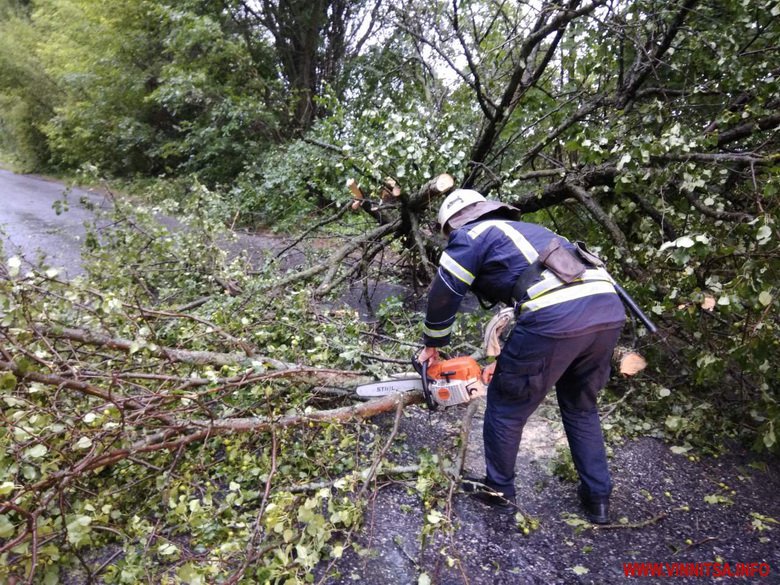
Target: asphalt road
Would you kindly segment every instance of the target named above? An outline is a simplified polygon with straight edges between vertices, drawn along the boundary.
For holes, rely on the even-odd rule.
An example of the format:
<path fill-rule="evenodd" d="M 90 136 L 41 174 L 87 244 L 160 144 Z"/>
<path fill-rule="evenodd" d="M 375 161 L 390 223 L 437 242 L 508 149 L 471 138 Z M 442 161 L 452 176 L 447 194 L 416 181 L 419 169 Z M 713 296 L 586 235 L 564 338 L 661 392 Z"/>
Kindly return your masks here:
<path fill-rule="evenodd" d="M 6 258 L 15 255 L 31 263 L 36 263 L 41 257 L 48 266 L 59 268 L 66 275 L 72 277 L 81 272 L 80 249 L 85 233 L 85 224 L 94 218 L 94 214 L 79 202 L 84 199 L 97 206 L 107 206 L 108 202 L 100 195 L 80 189 L 67 190 L 61 183 L 30 175 L 18 175 L 0 168 L 0 231 L 2 235 L 3 252 Z M 58 215 L 54 207 L 56 201 L 67 202 L 67 210 Z"/>

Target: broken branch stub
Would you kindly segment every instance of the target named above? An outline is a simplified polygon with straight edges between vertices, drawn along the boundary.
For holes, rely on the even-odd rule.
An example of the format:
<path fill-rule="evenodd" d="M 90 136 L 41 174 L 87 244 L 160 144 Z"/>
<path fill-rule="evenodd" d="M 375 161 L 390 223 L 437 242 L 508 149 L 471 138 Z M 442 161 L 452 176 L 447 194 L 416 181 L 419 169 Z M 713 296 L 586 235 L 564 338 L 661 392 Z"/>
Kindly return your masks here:
<path fill-rule="evenodd" d="M 646 368 L 647 362 L 644 357 L 633 349 L 624 347 L 616 347 L 613 357 L 618 366 L 618 370 L 621 375 L 628 377 L 634 376 Z"/>
<path fill-rule="evenodd" d="M 439 175 L 421 187 L 416 194 L 411 197 L 407 204 L 410 210 L 417 212 L 424 210 L 430 204 L 431 200 L 447 193 L 453 189 L 455 185 L 455 179 L 450 175 L 445 173 Z"/>
<path fill-rule="evenodd" d="M 357 211 L 361 206 L 361 201 L 365 198 L 358 184 L 354 178 L 348 178 L 346 185 L 349 190 L 353 196 L 354 200 L 351 206 L 351 211 Z"/>
<path fill-rule="evenodd" d="M 384 201 L 392 201 L 400 197 L 401 193 L 401 187 L 392 177 L 388 177 L 384 179 L 384 184 L 381 189 L 381 199 Z"/>
<path fill-rule="evenodd" d="M 430 196 L 434 196 L 444 194 L 448 192 L 454 188 L 455 184 L 454 178 L 448 174 L 441 174 L 425 185 L 423 187 L 421 191 Z"/>

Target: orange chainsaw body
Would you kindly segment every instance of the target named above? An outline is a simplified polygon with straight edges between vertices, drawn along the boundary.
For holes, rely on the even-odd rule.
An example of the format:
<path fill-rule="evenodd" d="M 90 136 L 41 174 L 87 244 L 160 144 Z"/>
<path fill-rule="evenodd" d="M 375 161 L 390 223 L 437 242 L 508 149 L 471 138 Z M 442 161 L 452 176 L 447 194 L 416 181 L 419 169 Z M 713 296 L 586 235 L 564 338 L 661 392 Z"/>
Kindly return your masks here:
<path fill-rule="evenodd" d="M 468 356 L 461 356 L 450 359 L 436 362 L 428 368 L 427 374 L 429 378 L 440 380 L 467 380 L 481 376 L 481 369 L 478 363 L 472 358 Z"/>
<path fill-rule="evenodd" d="M 427 368 L 427 377 L 432 381 L 429 386 L 432 395 L 435 402 L 443 406 L 449 406 L 469 401 L 473 398 L 484 395 L 486 391 L 485 387 L 481 380 L 481 368 L 475 360 L 467 355 L 437 362 Z"/>

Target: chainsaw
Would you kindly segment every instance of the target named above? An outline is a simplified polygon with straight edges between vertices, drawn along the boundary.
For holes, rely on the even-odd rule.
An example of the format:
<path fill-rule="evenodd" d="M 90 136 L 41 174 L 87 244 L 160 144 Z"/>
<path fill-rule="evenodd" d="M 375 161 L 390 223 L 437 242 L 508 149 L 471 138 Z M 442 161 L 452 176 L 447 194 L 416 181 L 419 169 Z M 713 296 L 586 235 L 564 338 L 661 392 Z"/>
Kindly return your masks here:
<path fill-rule="evenodd" d="M 420 364 L 413 356 L 412 364 L 418 375 L 397 375 L 377 382 L 361 385 L 356 388 L 357 395 L 364 397 L 379 397 L 394 393 L 418 390 L 422 390 L 428 409 L 435 410 L 440 406 L 446 407 L 469 402 L 473 399 L 486 394 L 486 387 L 481 378 L 481 368 L 473 358 L 465 356 L 435 362 L 431 367 L 426 363 Z"/>

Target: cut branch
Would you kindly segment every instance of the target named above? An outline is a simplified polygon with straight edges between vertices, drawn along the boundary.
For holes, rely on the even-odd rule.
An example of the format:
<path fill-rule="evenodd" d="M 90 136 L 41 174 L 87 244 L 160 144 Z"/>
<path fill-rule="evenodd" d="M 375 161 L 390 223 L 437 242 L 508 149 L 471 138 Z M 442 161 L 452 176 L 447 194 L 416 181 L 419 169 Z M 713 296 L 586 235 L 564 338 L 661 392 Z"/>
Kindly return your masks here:
<path fill-rule="evenodd" d="M 397 435 L 404 406 L 400 401 L 396 406 L 396 410 L 393 427 L 383 447 L 376 457 L 365 478 L 363 486 L 358 494 L 358 497 L 362 497 L 365 493 L 373 480 L 379 467 L 392 443 Z"/>
<path fill-rule="evenodd" d="M 352 209 L 350 203 L 344 205 L 333 215 L 318 222 L 306 230 L 283 249 L 276 254 L 275 253 L 274 259 L 278 259 L 288 251 L 296 246 L 310 234 L 319 228 L 339 220 L 345 214 L 348 209 Z"/>
<path fill-rule="evenodd" d="M 107 403 L 115 404 L 119 409 L 142 410 L 147 408 L 146 404 L 135 398 L 128 398 L 120 396 L 113 392 L 106 391 L 96 386 L 80 381 L 59 376 L 26 370 L 22 368 L 13 361 L 0 361 L 0 369 L 13 373 L 18 379 L 31 381 L 56 387 L 73 389 L 83 394 L 99 398 Z M 160 415 L 160 419 L 170 424 L 173 420 L 168 417 Z"/>
<path fill-rule="evenodd" d="M 315 294 L 319 296 L 325 295 L 329 293 L 349 278 L 358 272 L 363 266 L 367 266 L 373 259 L 378 254 L 384 249 L 385 245 L 384 241 L 378 241 L 373 244 L 364 254 L 360 260 L 354 263 L 352 267 L 342 273 L 338 278 L 334 278 L 339 267 L 338 263 L 334 265 L 318 287 Z"/>
<path fill-rule="evenodd" d="M 191 320 L 206 326 L 230 342 L 240 347 L 247 357 L 252 357 L 257 353 L 257 349 L 242 339 L 237 338 L 210 321 L 196 316 L 174 311 L 158 310 L 141 307 L 124 303 L 124 306 L 128 307 L 137 308 L 143 316 L 183 319 Z"/>
<path fill-rule="evenodd" d="M 432 200 L 452 190 L 455 185 L 455 180 L 450 174 L 441 174 L 436 177 L 421 187 L 416 194 L 409 198 L 406 204 L 410 211 L 419 212 L 427 208 Z"/>
<path fill-rule="evenodd" d="M 283 378 L 310 384 L 317 384 L 335 387 L 345 386 L 367 380 L 368 376 L 364 373 L 332 369 L 323 369 L 291 365 L 287 369 L 250 375 L 242 375 L 214 381 L 196 378 L 185 382 L 190 386 L 213 384 L 236 387 L 255 382 Z M 53 374 L 47 374 L 23 368 L 13 361 L 0 361 L 0 370 L 11 371 L 19 380 L 26 380 L 60 388 L 69 388 L 86 395 L 96 397 L 121 408 L 144 409 L 148 408 L 148 404 L 135 397 L 124 397 L 113 391 L 106 391 L 99 387 L 82 381 Z M 131 375 L 123 376 L 119 375 L 110 379 L 120 379 Z M 159 379 L 150 375 L 146 375 L 146 379 Z M 89 372 L 85 376 L 92 378 L 96 376 Z"/>

